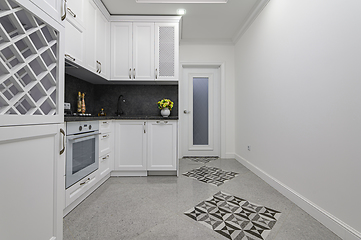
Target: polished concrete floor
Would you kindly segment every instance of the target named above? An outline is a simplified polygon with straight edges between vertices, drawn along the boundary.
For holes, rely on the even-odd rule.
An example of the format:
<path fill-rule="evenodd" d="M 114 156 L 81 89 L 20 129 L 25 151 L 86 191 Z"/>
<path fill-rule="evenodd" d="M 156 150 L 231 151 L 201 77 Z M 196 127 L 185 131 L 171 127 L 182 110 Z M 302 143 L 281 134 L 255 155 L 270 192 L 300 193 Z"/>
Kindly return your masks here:
<path fill-rule="evenodd" d="M 266 239 L 271 240 L 340 240 L 337 236 L 313 218 L 234 159 L 220 159 L 209 162 L 205 165 L 239 173 L 236 177 L 219 186 L 205 183 L 181 174 L 200 167 L 205 164 L 187 159 L 180 159 L 180 177 L 164 176 L 134 177 L 112 177 L 100 187 L 64 218 L 64 240 L 163 240 L 169 240 L 173 239 L 186 240 L 195 239 L 199 240 L 218 239 L 228 239 L 218 233 L 185 215 L 186 211 L 220 191 L 245 199 L 252 203 L 262 205 L 280 211 L 281 215 Z"/>

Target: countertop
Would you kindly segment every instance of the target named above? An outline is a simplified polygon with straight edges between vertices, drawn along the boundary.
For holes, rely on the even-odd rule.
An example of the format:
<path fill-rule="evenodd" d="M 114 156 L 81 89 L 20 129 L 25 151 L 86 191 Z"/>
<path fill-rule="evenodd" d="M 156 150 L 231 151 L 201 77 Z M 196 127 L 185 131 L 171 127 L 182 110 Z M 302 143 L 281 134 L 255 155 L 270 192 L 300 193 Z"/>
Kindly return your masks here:
<path fill-rule="evenodd" d="M 164 118 L 166 117 L 158 116 L 125 116 L 127 115 L 119 116 L 66 116 L 65 114 L 64 119 L 65 122 L 84 121 L 88 121 L 105 120 L 178 120 L 178 116 L 171 116 Z"/>

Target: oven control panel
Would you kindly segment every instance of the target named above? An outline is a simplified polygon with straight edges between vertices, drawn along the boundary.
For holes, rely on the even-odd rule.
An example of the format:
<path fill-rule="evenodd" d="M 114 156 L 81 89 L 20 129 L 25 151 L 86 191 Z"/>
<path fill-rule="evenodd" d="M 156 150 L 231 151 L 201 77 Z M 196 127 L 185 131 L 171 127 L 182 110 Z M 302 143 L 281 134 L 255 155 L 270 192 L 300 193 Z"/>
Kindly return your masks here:
<path fill-rule="evenodd" d="M 97 121 L 82 121 L 78 122 L 67 122 L 67 135 L 70 135 L 84 133 L 92 131 L 98 131 L 99 129 L 99 122 Z"/>

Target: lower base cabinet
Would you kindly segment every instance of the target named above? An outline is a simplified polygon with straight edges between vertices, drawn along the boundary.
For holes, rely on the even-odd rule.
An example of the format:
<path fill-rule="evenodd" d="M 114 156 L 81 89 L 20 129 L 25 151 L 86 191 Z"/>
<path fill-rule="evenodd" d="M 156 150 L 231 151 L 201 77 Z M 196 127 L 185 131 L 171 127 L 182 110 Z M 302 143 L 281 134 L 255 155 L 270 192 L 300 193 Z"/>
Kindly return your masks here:
<path fill-rule="evenodd" d="M 177 132 L 177 126 L 176 122 L 171 122 L 166 120 L 164 121 L 156 121 L 148 122 L 148 136 L 147 141 L 148 148 L 147 171 L 166 171 L 177 170 Z"/>
<path fill-rule="evenodd" d="M 119 120 L 115 122 L 115 161 L 115 172 L 111 175 L 118 176 L 146 176 L 148 171 L 177 171 L 177 121 L 173 120 L 163 121 L 164 120 L 152 121 L 129 121 Z"/>

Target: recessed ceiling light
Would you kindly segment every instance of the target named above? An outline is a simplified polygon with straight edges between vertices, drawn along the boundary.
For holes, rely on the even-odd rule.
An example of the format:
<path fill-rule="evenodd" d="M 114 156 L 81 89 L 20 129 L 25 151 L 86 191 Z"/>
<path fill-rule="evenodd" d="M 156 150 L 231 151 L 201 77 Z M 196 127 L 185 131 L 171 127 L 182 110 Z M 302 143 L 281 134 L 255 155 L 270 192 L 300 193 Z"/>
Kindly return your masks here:
<path fill-rule="evenodd" d="M 186 12 L 186 10 L 184 9 L 177 9 L 177 14 L 180 15 L 184 15 Z"/>
<path fill-rule="evenodd" d="M 229 1 L 227 0 L 136 0 L 136 3 L 226 3 Z"/>

